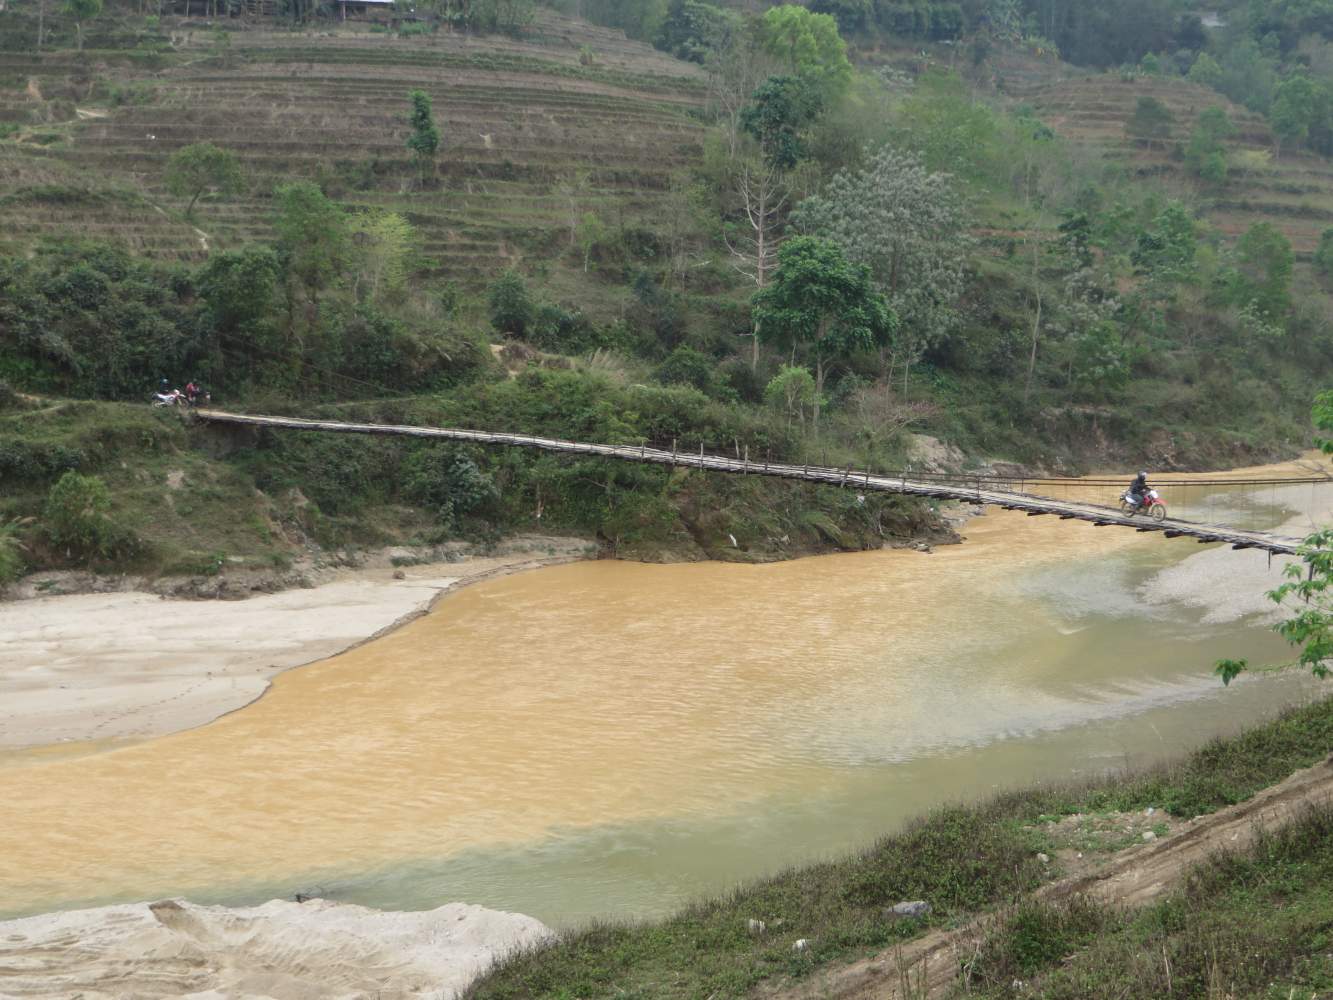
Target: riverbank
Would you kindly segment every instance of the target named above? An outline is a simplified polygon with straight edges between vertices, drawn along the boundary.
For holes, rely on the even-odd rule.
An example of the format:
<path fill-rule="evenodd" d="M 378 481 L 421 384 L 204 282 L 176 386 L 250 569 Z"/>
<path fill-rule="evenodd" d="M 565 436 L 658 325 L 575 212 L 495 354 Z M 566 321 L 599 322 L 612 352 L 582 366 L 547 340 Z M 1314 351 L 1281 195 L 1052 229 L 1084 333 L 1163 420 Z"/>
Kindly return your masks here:
<path fill-rule="evenodd" d="M 337 567 L 306 571 L 306 588 L 255 594 L 245 601 L 185 600 L 131 589 L 37 597 L 0 603 L 0 635 L 5 636 L 5 654 L 0 667 L 0 751 L 83 741 L 113 742 L 146 739 L 202 725 L 262 697 L 274 676 L 293 667 L 324 659 L 385 634 L 428 610 L 443 594 L 500 575 L 587 558 L 597 551 L 582 539 L 521 535 L 485 555 L 461 556 L 454 561 L 398 566 L 390 552 L 365 558 L 357 568 Z M 64 581 L 73 590 L 79 581 Z"/>
<path fill-rule="evenodd" d="M 1263 901 L 1268 922 L 1249 926 L 1252 937 L 1312 915 L 1316 931 L 1333 907 L 1316 874 L 1331 862 L 1327 835 L 1333 823 L 1333 698 L 1325 698 L 1160 767 L 1075 785 L 1029 787 L 973 805 L 940 808 L 870 848 L 843 860 L 797 868 L 688 908 L 669 919 L 632 926 L 600 926 L 563 935 L 553 946 L 511 958 L 468 991 L 469 1000 L 577 997 L 781 996 L 788 999 L 972 996 L 962 969 L 1000 974 L 972 982 L 986 996 L 1012 996 L 1017 975 L 1057 979 L 1049 995 L 1025 985 L 1021 995 L 1102 996 L 1108 982 L 1126 983 L 1125 975 L 1086 978 L 1061 993 L 1062 965 L 1097 938 L 1076 918 L 1096 907 L 1107 930 L 1124 931 L 1121 952 L 1133 956 L 1141 944 L 1128 917 L 1110 915 L 1114 904 L 1163 908 L 1154 926 L 1181 939 L 1170 943 L 1181 970 L 1202 964 L 1218 984 L 1274 979 L 1292 987 L 1291 996 L 1313 996 L 1296 990 L 1328 972 L 1326 939 L 1316 933 L 1286 941 L 1278 963 L 1182 929 L 1222 897 L 1222 884 L 1208 897 L 1208 865 L 1236 870 L 1246 863 L 1243 853 L 1232 862 L 1207 861 L 1216 851 L 1244 852 L 1257 842 L 1272 861 L 1272 845 L 1298 843 L 1323 854 Z M 1120 995 L 1152 997 L 1167 995 L 1154 984 Z M 1193 893 L 1192 908 L 1182 914 L 1179 892 Z M 894 910 L 901 903 L 918 903 L 909 916 Z"/>
<path fill-rule="evenodd" d="M 252 908 L 201 907 L 184 900 L 163 900 L 49 914 L 0 923 L 0 998 L 60 996 L 99 1000 L 193 997 L 264 998 L 268 1000 L 317 1000 L 330 997 L 374 997 L 384 1000 L 430 997 L 451 1000 L 497 959 L 515 950 L 534 947 L 549 940 L 552 933 L 534 918 L 456 903 L 421 912 L 386 912 L 320 899 L 299 902 L 276 900 Z"/>

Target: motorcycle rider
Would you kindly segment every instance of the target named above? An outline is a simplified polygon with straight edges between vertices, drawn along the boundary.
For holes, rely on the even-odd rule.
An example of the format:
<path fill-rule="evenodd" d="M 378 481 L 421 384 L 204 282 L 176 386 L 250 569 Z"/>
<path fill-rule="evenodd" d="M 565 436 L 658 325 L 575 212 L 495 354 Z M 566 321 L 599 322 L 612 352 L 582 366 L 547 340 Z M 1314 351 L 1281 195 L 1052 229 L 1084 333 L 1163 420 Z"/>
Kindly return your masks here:
<path fill-rule="evenodd" d="M 1151 487 L 1147 484 L 1147 472 L 1141 470 L 1129 486 L 1127 493 L 1128 498 L 1137 508 L 1142 506 Z"/>

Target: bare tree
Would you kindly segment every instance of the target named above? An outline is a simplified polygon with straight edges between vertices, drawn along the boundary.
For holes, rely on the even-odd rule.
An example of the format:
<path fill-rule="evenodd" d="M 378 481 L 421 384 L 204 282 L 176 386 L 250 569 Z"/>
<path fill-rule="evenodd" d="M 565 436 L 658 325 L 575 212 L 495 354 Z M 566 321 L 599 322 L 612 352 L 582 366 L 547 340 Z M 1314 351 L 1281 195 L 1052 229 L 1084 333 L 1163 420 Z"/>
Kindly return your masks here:
<path fill-rule="evenodd" d="M 779 230 L 783 209 L 787 203 L 788 195 L 780 170 L 766 165 L 744 164 L 737 181 L 737 192 L 741 199 L 748 227 L 734 241 L 727 239 L 732 266 L 754 283 L 757 291 L 764 289 L 777 263 L 777 256 L 782 240 Z M 759 339 L 756 331 L 752 330 L 752 369 L 757 368 L 759 353 Z"/>
<path fill-rule="evenodd" d="M 569 234 L 569 243 L 571 251 L 576 248 L 578 231 L 581 215 L 579 211 L 579 198 L 589 191 L 591 177 L 587 170 L 579 170 L 561 177 L 555 190 L 564 197 Z"/>
<path fill-rule="evenodd" d="M 727 141 L 729 159 L 736 159 L 741 143 L 741 113 L 750 102 L 754 92 L 774 69 L 773 59 L 762 51 L 748 32 L 739 30 L 731 38 L 725 47 L 711 51 L 706 64 L 708 75 L 708 106 L 721 122 Z"/>

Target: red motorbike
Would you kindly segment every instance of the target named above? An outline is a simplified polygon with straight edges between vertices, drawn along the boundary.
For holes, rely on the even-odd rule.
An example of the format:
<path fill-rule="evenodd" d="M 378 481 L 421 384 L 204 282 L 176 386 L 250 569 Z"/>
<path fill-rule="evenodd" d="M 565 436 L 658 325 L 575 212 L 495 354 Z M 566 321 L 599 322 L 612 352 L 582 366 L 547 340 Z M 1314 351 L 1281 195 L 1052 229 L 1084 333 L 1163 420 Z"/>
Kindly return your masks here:
<path fill-rule="evenodd" d="M 1167 507 L 1156 490 L 1148 490 L 1143 496 L 1141 502 L 1136 503 L 1128 491 L 1121 495 L 1120 502 L 1120 508 L 1122 513 L 1127 516 L 1133 516 L 1141 513 L 1145 514 L 1158 523 L 1167 517 Z"/>

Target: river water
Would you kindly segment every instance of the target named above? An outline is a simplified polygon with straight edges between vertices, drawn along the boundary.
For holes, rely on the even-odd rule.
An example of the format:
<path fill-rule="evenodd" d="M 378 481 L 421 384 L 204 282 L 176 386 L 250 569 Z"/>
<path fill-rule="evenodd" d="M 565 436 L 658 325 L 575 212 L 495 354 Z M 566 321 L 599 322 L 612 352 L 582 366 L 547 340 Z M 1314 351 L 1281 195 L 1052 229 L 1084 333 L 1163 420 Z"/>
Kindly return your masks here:
<path fill-rule="evenodd" d="M 1145 764 L 1251 722 L 1322 689 L 1298 673 L 1256 676 L 1223 689 L 1210 672 L 1220 656 L 1271 662 L 1288 657 L 1261 593 L 1279 582 L 1280 560 L 1121 530 L 995 510 L 964 524 L 965 545 L 842 555 L 768 565 L 580 563 L 494 580 L 451 594 L 429 615 L 372 644 L 281 676 L 264 699 L 207 727 L 125 747 L 15 753 L 0 759 L 0 914 L 181 894 L 203 902 L 247 903 L 299 891 L 407 910 L 460 900 L 527 913 L 556 925 L 659 914 L 748 878 L 854 849 L 931 806 L 1037 780 L 1063 779 Z M 1173 499 L 1173 512 L 1299 533 L 1333 506 L 1333 487 L 1234 488 L 1199 486 Z"/>

